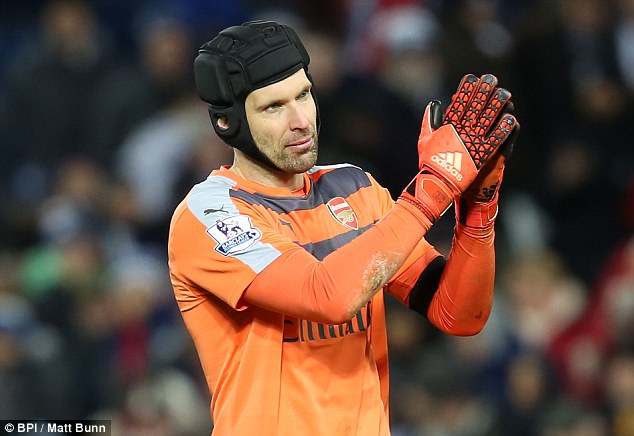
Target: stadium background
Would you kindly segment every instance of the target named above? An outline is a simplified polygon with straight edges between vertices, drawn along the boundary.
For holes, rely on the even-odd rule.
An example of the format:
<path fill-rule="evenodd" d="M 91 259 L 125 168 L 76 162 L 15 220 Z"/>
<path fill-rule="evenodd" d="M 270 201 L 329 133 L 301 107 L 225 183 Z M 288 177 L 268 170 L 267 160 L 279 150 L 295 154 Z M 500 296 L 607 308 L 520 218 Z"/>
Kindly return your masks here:
<path fill-rule="evenodd" d="M 484 331 L 474 338 L 443 337 L 415 315 L 391 302 L 388 307 L 392 376 L 393 435 L 584 435 L 634 435 L 634 118 L 634 0 L 363 0 L 279 1 L 273 9 L 253 0 L 173 0 L 130 2 L 122 0 L 3 0 L 0 4 L 0 364 L 0 419 L 113 419 L 114 435 L 204 435 L 210 430 L 209 398 L 195 352 L 175 306 L 166 270 L 165 241 L 171 210 L 190 186 L 219 164 L 230 162 L 231 151 L 213 136 L 204 106 L 195 95 L 191 66 L 198 47 L 226 26 L 257 18 L 272 18 L 295 26 L 309 48 L 322 120 L 320 163 L 350 162 L 361 165 L 397 195 L 416 171 L 415 142 L 424 105 L 433 97 L 446 101 L 464 73 L 494 73 L 513 94 L 522 131 L 507 171 L 497 229 L 498 267 L 494 312 Z M 446 217 L 429 236 L 446 254 L 453 218 Z"/>

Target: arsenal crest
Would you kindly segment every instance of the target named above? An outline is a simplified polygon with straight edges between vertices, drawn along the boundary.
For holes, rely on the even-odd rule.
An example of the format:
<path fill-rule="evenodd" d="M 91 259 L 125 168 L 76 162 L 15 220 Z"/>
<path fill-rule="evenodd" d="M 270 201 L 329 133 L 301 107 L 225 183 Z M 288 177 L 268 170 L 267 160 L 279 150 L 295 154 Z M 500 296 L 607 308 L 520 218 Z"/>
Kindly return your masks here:
<path fill-rule="evenodd" d="M 341 197 L 336 197 L 327 202 L 327 206 L 329 210 L 333 216 L 337 221 L 345 226 L 354 230 L 358 230 L 358 221 L 357 216 L 345 199 Z"/>

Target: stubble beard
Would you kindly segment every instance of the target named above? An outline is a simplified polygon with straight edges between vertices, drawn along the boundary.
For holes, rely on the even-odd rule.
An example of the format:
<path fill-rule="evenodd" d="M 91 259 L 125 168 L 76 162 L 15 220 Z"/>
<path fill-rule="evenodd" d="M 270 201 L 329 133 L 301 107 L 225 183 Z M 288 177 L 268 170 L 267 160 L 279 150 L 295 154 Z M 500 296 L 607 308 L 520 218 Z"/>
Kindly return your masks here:
<path fill-rule="evenodd" d="M 269 137 L 254 137 L 254 140 L 260 150 L 276 167 L 284 172 L 297 174 L 302 173 L 310 169 L 316 164 L 318 155 L 318 135 L 314 128 L 310 128 L 309 131 L 305 131 L 290 138 L 285 139 L 282 144 L 273 144 L 273 140 Z M 312 144 L 310 148 L 301 152 L 297 152 L 287 145 L 306 137 L 308 132 L 312 139 Z"/>

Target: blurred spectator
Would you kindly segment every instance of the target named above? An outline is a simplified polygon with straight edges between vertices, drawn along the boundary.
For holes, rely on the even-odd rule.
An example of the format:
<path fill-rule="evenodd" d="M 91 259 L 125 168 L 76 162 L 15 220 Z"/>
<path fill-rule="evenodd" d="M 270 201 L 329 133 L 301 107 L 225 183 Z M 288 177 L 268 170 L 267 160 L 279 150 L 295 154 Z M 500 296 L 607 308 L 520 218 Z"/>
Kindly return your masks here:
<path fill-rule="evenodd" d="M 623 189 L 617 189 L 606 176 L 608 162 L 601 157 L 603 153 L 599 144 L 580 139 L 575 135 L 554 144 L 552 151 L 548 158 L 548 164 L 544 165 L 545 175 L 540 193 L 535 196 L 548 212 L 551 224 L 557 230 L 551 234 L 550 243 L 562 256 L 567 266 L 587 284 L 593 283 L 600 271 L 600 265 L 595 259 L 605 259 L 624 232 L 623 217 L 619 210 L 619 206 L 623 193 Z M 600 228 L 600 232 L 592 231 L 593 228 Z M 584 213 L 573 213 L 578 210 L 584 210 Z M 593 253 L 592 257 L 587 255 L 589 251 Z"/>
<path fill-rule="evenodd" d="M 386 302 L 386 313 L 390 352 L 389 356 L 391 372 L 390 384 L 391 388 L 390 403 L 391 417 L 393 421 L 392 432 L 394 436 L 402 436 L 417 435 L 421 419 L 432 400 L 420 378 L 413 368 L 417 367 L 420 357 L 420 349 L 432 344 L 434 335 L 433 328 L 422 320 L 419 315 L 405 307 L 394 299 L 388 298 Z"/>
<path fill-rule="evenodd" d="M 212 426 L 207 416 L 209 413 L 202 400 L 203 394 L 199 391 L 191 378 L 181 371 L 171 369 L 159 371 L 155 374 L 149 375 L 135 384 L 128 393 L 125 400 L 124 412 L 121 417 L 121 434 L 140 434 L 174 436 L 192 436 L 207 433 Z"/>
<path fill-rule="evenodd" d="M 185 24 L 168 17 L 161 16 L 145 24 L 137 36 L 138 54 L 131 64 L 125 64 L 109 71 L 95 91 L 95 99 L 89 113 L 92 136 L 89 145 L 97 159 L 108 167 L 114 164 L 113 158 L 116 154 L 123 140 L 140 124 L 153 115 L 166 109 L 191 93 L 194 89 L 192 65 L 196 50 L 189 31 Z"/>
<path fill-rule="evenodd" d="M 467 73 L 473 73 L 479 75 L 489 72 L 495 75 L 510 89 L 514 89 L 514 77 L 511 73 L 509 62 L 514 52 L 515 46 L 515 38 L 502 19 L 501 13 L 504 9 L 503 3 L 495 0 L 460 0 L 456 2 L 443 2 L 441 17 L 445 27 L 441 35 L 440 48 L 447 70 L 446 76 L 452 83 L 458 81 Z"/>
<path fill-rule="evenodd" d="M 607 405 L 612 424 L 611 429 L 611 433 L 615 436 L 627 436 L 632 434 L 634 427 L 634 354 L 631 347 L 621 351 L 617 351 L 607 359 L 605 371 L 605 381 Z"/>
<path fill-rule="evenodd" d="M 114 170 L 118 178 L 129 186 L 136 201 L 137 209 L 136 232 L 141 241 L 166 244 L 167 233 L 165 230 L 168 226 L 171 213 L 182 193 L 180 184 L 184 178 L 194 176 L 190 165 L 194 163 L 193 156 L 202 149 L 207 151 L 203 156 L 205 160 L 195 162 L 202 166 L 230 164 L 233 156 L 229 148 L 213 133 L 205 105 L 194 93 L 187 93 L 164 109 L 158 112 L 141 123 L 125 138 L 115 158 Z M 199 182 L 209 174 L 201 174 L 199 170 L 196 174 Z"/>
<path fill-rule="evenodd" d="M 209 163 L 214 163 L 216 167 L 231 164 L 233 157 L 228 146 L 207 129 L 206 133 L 194 138 L 189 150 L 178 178 L 173 185 L 174 198 L 183 197 L 193 185 L 202 181 L 208 177 L 209 173 Z"/>
<path fill-rule="evenodd" d="M 495 420 L 495 410 L 491 402 L 472 394 L 470 383 L 470 379 L 461 361 L 442 347 L 437 347 L 432 350 L 426 349 L 415 369 L 417 376 L 421 378 L 425 390 L 430 397 L 429 401 L 419 417 L 418 428 L 419 434 L 479 435 L 486 434 L 492 431 Z"/>
<path fill-rule="evenodd" d="M 407 5 L 388 8 L 376 14 L 368 25 L 371 37 L 370 50 L 375 57 L 375 66 L 377 73 L 383 84 L 398 94 L 410 104 L 416 117 L 420 117 L 428 102 L 433 99 L 442 100 L 446 105 L 453 91 L 447 83 L 446 62 L 440 51 L 439 42 L 442 30 L 437 18 L 427 9 L 416 5 Z"/>
<path fill-rule="evenodd" d="M 40 398 L 33 398 L 32 394 L 38 387 L 38 380 L 40 373 L 37 369 L 27 345 L 29 335 L 34 329 L 37 321 L 34 308 L 19 292 L 19 281 L 17 276 L 18 260 L 10 253 L 3 251 L 0 255 L 0 386 L 0 419 L 25 418 L 40 412 L 42 406 Z"/>
<path fill-rule="evenodd" d="M 568 267 L 588 285 L 598 278 L 600 263 L 595 259 L 604 259 L 623 233 L 622 215 L 618 211 L 625 188 L 631 176 L 632 149 L 630 141 L 633 125 L 626 119 L 632 105 L 619 75 L 613 32 L 613 2 L 559 0 L 555 2 L 543 1 L 535 5 L 518 32 L 518 46 L 514 58 L 518 85 L 514 90 L 516 106 L 523 121 L 522 142 L 527 147 L 518 147 L 513 156 L 513 178 L 508 178 L 513 188 L 522 187 L 530 189 L 533 198 L 551 221 L 550 243 L 555 250 L 560 251 Z"/>
<path fill-rule="evenodd" d="M 630 335 L 634 324 L 634 250 L 634 239 L 630 239 L 616 251 L 606 265 L 599 281 L 584 310 L 568 328 L 559 333 L 551 345 L 549 355 L 557 368 L 563 390 L 580 402 L 595 407 L 603 404 L 605 392 L 604 378 L 606 359 L 617 350 L 629 350 L 634 344 Z"/>
<path fill-rule="evenodd" d="M 298 18 L 310 22 L 312 27 L 320 29 L 325 33 L 331 35 L 339 40 L 346 31 L 347 20 L 350 16 L 348 11 L 354 1 L 324 0 L 317 2 L 298 2 L 294 0 L 279 0 L 275 2 L 261 2 L 257 0 L 246 0 L 251 12 L 249 19 L 268 19 L 288 24 L 292 26 L 296 24 L 283 18 L 285 16 L 292 16 L 294 20 Z"/>
<path fill-rule="evenodd" d="M 48 3 L 41 13 L 41 39 L 30 55 L 32 62 L 16 68 L 8 79 L 6 109 L 2 147 L 2 175 L 8 196 L 31 202 L 40 199 L 48 193 L 48 184 L 52 180 L 55 167 L 64 159 L 72 155 L 88 153 L 87 147 L 94 133 L 91 129 L 90 109 L 98 84 L 112 65 L 112 51 L 107 34 L 98 24 L 90 4 L 82 0 L 56 0 Z"/>
<path fill-rule="evenodd" d="M 626 119 L 630 104 L 619 74 L 613 32 L 614 19 L 612 2 L 558 0 L 554 2 L 544 1 L 537 4 L 519 31 L 517 50 L 515 54 L 517 79 L 516 104 L 523 120 L 522 136 L 531 149 L 518 147 L 518 153 L 513 154 L 514 168 L 513 187 L 522 186 L 529 188 L 533 199 L 545 213 L 551 225 L 548 243 L 561 254 L 567 267 L 590 286 L 597 278 L 601 264 L 594 259 L 604 259 L 623 233 L 623 218 L 617 211 L 632 169 L 628 165 L 631 147 L 629 142 L 632 126 Z M 582 209 L 584 213 L 573 213 Z"/>
<path fill-rule="evenodd" d="M 625 239 L 621 244 L 617 245 L 611 256 L 606 264 L 597 286 L 596 296 L 599 300 L 597 302 L 600 310 L 604 312 L 607 327 L 614 345 L 619 348 L 631 350 L 634 346 L 634 338 L 631 334 L 634 328 L 634 233 L 629 238 Z"/>
<path fill-rule="evenodd" d="M 538 436 L 608 436 L 608 427 L 603 416 L 595 410 L 590 409 L 586 409 L 575 402 L 565 398 L 561 398 L 546 411 Z"/>
<path fill-rule="evenodd" d="M 549 346 L 556 335 L 571 324 L 586 306 L 586 290 L 582 282 L 565 268 L 556 252 L 545 251 L 540 253 L 535 253 L 512 260 L 505 268 L 501 276 L 501 292 L 509 301 L 509 305 L 512 333 L 522 345 L 522 347 L 530 350 L 543 351 Z"/>
<path fill-rule="evenodd" d="M 518 73 L 526 92 L 524 97 L 528 98 L 530 120 L 535 127 L 539 126 L 539 132 L 552 140 L 584 127 L 584 123 L 589 122 L 587 129 L 607 123 L 619 115 L 624 102 L 620 87 L 614 42 L 611 31 L 612 15 L 610 5 L 598 0 L 558 0 L 554 2 L 543 2 L 533 9 L 532 21 L 527 20 L 522 31 L 517 55 Z M 548 96 L 549 107 L 545 110 L 539 99 Z M 549 118 L 549 114 L 559 114 L 561 119 Z"/>
<path fill-rule="evenodd" d="M 553 394 L 556 390 L 551 384 L 553 380 L 548 367 L 541 354 L 530 351 L 526 351 L 517 355 L 509 364 L 506 370 L 505 391 L 505 400 L 499 408 L 496 426 L 496 434 L 520 436 L 530 436 L 538 434 L 542 423 L 543 417 L 548 411 L 552 401 Z"/>
<path fill-rule="evenodd" d="M 614 29 L 614 33 L 616 44 L 616 52 L 619 69 L 625 83 L 629 90 L 630 94 L 634 94 L 634 1 L 630 0 L 616 0 L 617 10 L 617 20 Z"/>
<path fill-rule="evenodd" d="M 361 166 L 379 180 L 393 195 L 397 196 L 412 178 L 408 175 L 415 172 L 417 167 L 416 149 L 410 146 L 417 140 L 422 115 L 415 115 L 407 100 L 387 87 L 374 76 L 362 73 L 347 73 L 341 64 L 347 62 L 336 39 L 323 32 L 300 28 L 300 34 L 311 55 L 311 73 L 316 83 L 315 87 L 323 127 L 320 131 L 320 163 L 346 162 Z"/>
<path fill-rule="evenodd" d="M 57 166 L 56 180 L 52 184 L 51 192 L 46 201 L 42 202 L 38 211 L 39 218 L 38 229 L 43 240 L 52 243 L 63 243 L 82 233 L 98 235 L 108 223 L 104 215 L 105 206 L 102 202 L 108 188 L 107 183 L 108 178 L 103 169 L 90 160 L 69 157 Z"/>

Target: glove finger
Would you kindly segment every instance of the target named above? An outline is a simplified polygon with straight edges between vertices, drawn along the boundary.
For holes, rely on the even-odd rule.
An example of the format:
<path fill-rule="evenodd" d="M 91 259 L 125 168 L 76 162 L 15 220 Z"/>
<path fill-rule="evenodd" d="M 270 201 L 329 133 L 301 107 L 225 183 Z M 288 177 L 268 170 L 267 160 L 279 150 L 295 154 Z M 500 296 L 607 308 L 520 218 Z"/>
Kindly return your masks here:
<path fill-rule="evenodd" d="M 478 136 L 470 142 L 467 148 L 472 159 L 475 165 L 478 170 L 482 167 L 506 140 L 517 123 L 515 117 L 511 114 L 505 114 L 492 131 L 490 135 L 486 136 Z"/>
<path fill-rule="evenodd" d="M 505 110 L 508 109 L 507 103 L 510 101 L 511 93 L 505 89 L 499 88 L 494 92 L 492 97 L 481 114 L 478 120 L 474 130 L 477 135 L 485 135 L 489 133 L 491 128 L 499 119 L 502 114 L 506 113 Z"/>
<path fill-rule="evenodd" d="M 420 136 L 426 135 L 437 129 L 442 125 L 443 115 L 440 101 L 436 100 L 432 100 L 426 107 L 423 117 L 421 127 Z"/>
<path fill-rule="evenodd" d="M 451 101 L 445 113 L 445 117 L 444 124 L 459 124 L 462 120 L 466 112 L 468 104 L 472 98 L 473 94 L 479 85 L 480 78 L 472 74 L 467 74 L 462 79 L 458 87 L 456 92 L 452 97 Z"/>
<path fill-rule="evenodd" d="M 515 126 L 509 135 L 500 148 L 500 153 L 508 160 L 512 153 L 515 141 L 519 133 L 521 126 L 517 122 Z"/>
<path fill-rule="evenodd" d="M 476 125 L 482 114 L 488 106 L 489 101 L 494 93 L 498 82 L 497 78 L 491 74 L 485 74 L 480 78 L 479 85 L 473 93 L 472 97 L 467 106 L 467 110 L 462 124 L 469 125 Z"/>
<path fill-rule="evenodd" d="M 430 113 L 431 127 L 435 130 L 441 127 L 443 121 L 444 115 L 442 111 L 441 102 L 437 100 L 430 101 Z"/>
<path fill-rule="evenodd" d="M 429 135 L 435 130 L 441 126 L 443 113 L 442 115 L 441 103 L 437 100 L 432 100 L 426 107 L 422 121 L 418 144 L 419 166 L 422 166 L 421 155 L 422 157 L 424 144 L 427 143 L 422 139 Z"/>
<path fill-rule="evenodd" d="M 516 119 L 512 114 L 505 114 L 487 138 L 486 142 L 489 144 L 492 152 L 499 148 L 508 140 L 515 129 L 519 127 L 519 124 Z M 514 141 L 515 137 L 512 138 Z"/>

